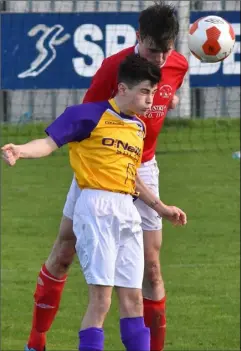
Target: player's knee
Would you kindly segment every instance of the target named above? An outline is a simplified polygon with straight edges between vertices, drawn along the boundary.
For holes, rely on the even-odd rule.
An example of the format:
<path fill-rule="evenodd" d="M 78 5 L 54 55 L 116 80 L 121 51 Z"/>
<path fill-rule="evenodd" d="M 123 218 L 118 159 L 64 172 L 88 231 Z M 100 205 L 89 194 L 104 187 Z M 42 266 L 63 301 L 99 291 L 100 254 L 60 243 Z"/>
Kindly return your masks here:
<path fill-rule="evenodd" d="M 60 227 L 59 234 L 57 238 L 51 253 L 46 263 L 46 265 L 50 271 L 54 276 L 58 277 L 66 273 L 69 267 L 72 263 L 74 258 L 75 252 L 76 237 L 75 236 L 72 229 L 72 220 L 65 218 L 63 218 Z"/>
<path fill-rule="evenodd" d="M 48 259 L 48 266 L 55 267 L 55 269 L 60 269 L 67 270 L 73 261 L 75 253 L 75 237 L 71 240 L 66 240 L 62 238 L 58 238 Z"/>
<path fill-rule="evenodd" d="M 122 294 L 120 301 L 120 310 L 121 318 L 128 318 L 141 316 L 143 313 L 143 300 L 142 293 L 136 289 L 129 289 L 129 290 L 126 294 Z"/>
<path fill-rule="evenodd" d="M 92 313 L 99 317 L 99 318 L 104 320 L 104 319 L 108 312 L 110 308 L 111 304 L 111 297 L 109 296 L 105 296 L 105 294 L 99 293 L 101 294 L 96 294 L 94 298 L 91 298 L 90 302 L 89 303 L 89 308 L 91 309 Z"/>
<path fill-rule="evenodd" d="M 160 270 L 160 264 L 159 259 L 151 259 L 145 261 L 145 278 L 148 282 L 151 287 L 154 287 L 162 283 L 162 278 Z"/>
<path fill-rule="evenodd" d="M 59 250 L 58 254 L 56 256 L 56 260 L 58 265 L 66 269 L 72 264 L 74 258 L 75 252 L 75 245 L 76 241 L 74 236 L 74 238 L 70 240 L 62 240 L 60 241 Z"/>

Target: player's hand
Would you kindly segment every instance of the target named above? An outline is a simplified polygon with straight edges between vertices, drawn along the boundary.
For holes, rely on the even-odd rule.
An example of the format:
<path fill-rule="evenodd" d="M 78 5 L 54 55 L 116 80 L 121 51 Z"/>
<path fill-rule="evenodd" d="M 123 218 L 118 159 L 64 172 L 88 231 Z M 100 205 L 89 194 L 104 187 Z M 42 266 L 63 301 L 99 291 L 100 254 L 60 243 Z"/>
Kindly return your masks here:
<path fill-rule="evenodd" d="M 176 95 L 175 94 L 169 104 L 168 108 L 169 110 L 171 109 L 175 109 L 179 102 L 179 97 Z"/>
<path fill-rule="evenodd" d="M 20 157 L 20 150 L 18 145 L 10 144 L 6 144 L 1 148 L 2 152 L 2 157 L 5 162 L 10 166 L 14 166 L 16 162 Z"/>
<path fill-rule="evenodd" d="M 177 207 L 173 206 L 165 206 L 165 208 L 162 214 L 162 217 L 171 222 L 173 225 L 178 226 L 182 226 L 186 225 L 187 221 L 187 218 L 186 213 Z"/>

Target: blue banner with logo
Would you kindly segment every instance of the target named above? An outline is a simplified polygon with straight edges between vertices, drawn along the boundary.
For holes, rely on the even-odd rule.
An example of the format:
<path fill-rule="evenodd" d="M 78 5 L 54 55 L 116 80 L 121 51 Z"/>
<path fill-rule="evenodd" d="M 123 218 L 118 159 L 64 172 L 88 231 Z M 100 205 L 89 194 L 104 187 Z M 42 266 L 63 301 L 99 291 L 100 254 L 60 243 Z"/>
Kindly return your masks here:
<path fill-rule="evenodd" d="M 135 12 L 125 13 L 108 13 L 1 13 L 1 89 L 84 89 L 89 87 L 92 77 L 100 66 L 104 58 L 113 54 L 136 43 L 136 32 L 139 14 Z M 233 25 L 236 35 L 236 41 L 234 52 L 223 63 L 207 64 L 201 63 L 194 57 L 190 56 L 190 83 L 192 87 L 229 86 L 240 86 L 240 16 L 239 12 L 192 12 L 190 22 L 193 23 L 197 19 L 206 15 L 215 14 L 223 17 Z"/>

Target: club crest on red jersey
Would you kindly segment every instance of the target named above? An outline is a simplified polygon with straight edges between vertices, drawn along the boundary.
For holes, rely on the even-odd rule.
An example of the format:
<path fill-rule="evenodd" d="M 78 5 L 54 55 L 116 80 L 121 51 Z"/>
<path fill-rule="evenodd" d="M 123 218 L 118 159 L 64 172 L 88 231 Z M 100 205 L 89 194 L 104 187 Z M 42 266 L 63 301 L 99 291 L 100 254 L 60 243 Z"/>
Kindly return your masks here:
<path fill-rule="evenodd" d="M 162 98 L 169 99 L 172 95 L 172 87 L 169 85 L 164 85 L 159 88 L 159 93 Z"/>

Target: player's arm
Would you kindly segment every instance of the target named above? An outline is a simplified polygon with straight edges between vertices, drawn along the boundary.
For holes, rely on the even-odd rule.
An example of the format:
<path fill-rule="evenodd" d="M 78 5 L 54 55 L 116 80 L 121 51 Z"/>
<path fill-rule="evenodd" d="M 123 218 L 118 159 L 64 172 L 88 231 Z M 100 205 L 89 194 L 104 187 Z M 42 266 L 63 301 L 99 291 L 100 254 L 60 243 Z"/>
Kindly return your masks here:
<path fill-rule="evenodd" d="M 178 104 L 180 99 L 179 98 L 176 94 L 175 94 L 170 102 L 168 106 L 168 110 L 171 110 L 176 108 Z"/>
<path fill-rule="evenodd" d="M 107 59 L 105 59 L 93 78 L 91 84 L 84 97 L 83 100 L 84 103 L 89 102 L 98 102 L 107 100 L 113 97 L 113 93 L 115 89 L 117 77 L 117 65 L 109 62 L 111 61 Z"/>
<path fill-rule="evenodd" d="M 39 158 L 44 157 L 49 155 L 59 147 L 57 145 L 51 137 L 45 137 L 47 138 L 33 140 L 25 144 L 19 145 L 12 144 L 12 143 L 4 145 L 2 148 L 2 156 L 4 160 L 7 164 L 11 166 L 15 165 L 16 161 L 21 158 Z"/>
<path fill-rule="evenodd" d="M 2 147 L 2 155 L 5 162 L 11 166 L 15 165 L 16 161 L 21 158 L 41 158 L 49 155 L 58 148 L 68 143 L 76 141 L 80 141 L 88 137 L 93 129 L 95 128 L 97 122 L 95 116 L 91 114 L 91 106 L 87 105 L 79 105 L 70 107 L 65 110 L 63 114 L 58 117 L 54 122 L 47 127 L 45 131 L 48 137 L 41 139 L 37 139 L 21 145 L 9 144 Z"/>
<path fill-rule="evenodd" d="M 172 224 L 177 225 L 185 225 L 187 222 L 187 217 L 185 213 L 180 209 L 174 206 L 168 206 L 163 203 L 152 191 L 150 188 L 148 188 L 141 178 L 137 174 L 136 181 L 136 189 L 139 193 L 139 198 L 144 202 L 150 207 L 156 211 L 160 216 L 170 221 Z"/>
<path fill-rule="evenodd" d="M 184 82 L 185 78 L 186 75 L 189 67 L 188 64 L 187 60 L 183 58 L 183 64 L 181 73 L 178 77 L 178 83 L 177 90 L 179 90 L 182 86 Z M 179 97 L 175 94 L 170 102 L 168 106 L 168 110 L 171 110 L 176 108 L 179 102 Z"/>

